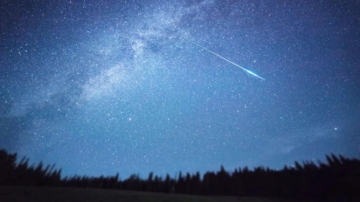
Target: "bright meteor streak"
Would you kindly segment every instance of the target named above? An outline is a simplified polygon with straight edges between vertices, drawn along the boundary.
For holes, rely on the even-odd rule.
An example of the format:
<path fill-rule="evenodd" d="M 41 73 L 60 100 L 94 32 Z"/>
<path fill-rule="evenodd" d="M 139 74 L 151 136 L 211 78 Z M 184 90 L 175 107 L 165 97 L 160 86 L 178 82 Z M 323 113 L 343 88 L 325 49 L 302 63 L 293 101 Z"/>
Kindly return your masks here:
<path fill-rule="evenodd" d="M 183 39 L 203 49 L 209 52 L 222 59 L 239 68 L 253 76 L 254 76 L 260 79 L 265 80 L 265 79 L 253 72 L 233 62 L 212 51 L 196 43 L 185 38 L 180 37 Z"/>

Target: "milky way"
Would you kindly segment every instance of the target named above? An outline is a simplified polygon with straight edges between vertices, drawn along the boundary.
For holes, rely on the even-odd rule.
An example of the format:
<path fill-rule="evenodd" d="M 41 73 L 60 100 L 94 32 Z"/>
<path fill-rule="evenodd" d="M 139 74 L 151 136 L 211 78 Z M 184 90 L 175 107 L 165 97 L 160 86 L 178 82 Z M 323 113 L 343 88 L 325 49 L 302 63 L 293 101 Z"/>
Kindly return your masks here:
<path fill-rule="evenodd" d="M 0 147 L 30 158 L 31 162 L 54 163 L 63 170 L 63 175 L 109 175 L 118 172 L 123 178 L 137 172 L 144 178 L 151 170 L 156 174 L 203 171 L 219 169 L 222 164 L 227 170 L 245 166 L 253 167 L 261 165 L 281 169 L 285 164 L 290 165 L 295 161 L 324 159 L 325 154 L 333 153 L 359 158 L 360 148 L 359 128 L 360 114 L 359 67 L 360 5 L 351 1 L 324 1 L 316 3 L 298 3 L 290 1 L 222 1 L 210 0 L 188 1 L 94 1 L 35 1 L 17 0 L 0 2 L 0 130 Z M 248 74 L 189 42 L 180 39 L 184 37 L 245 68 Z M 266 80 L 254 79 L 255 75 Z"/>

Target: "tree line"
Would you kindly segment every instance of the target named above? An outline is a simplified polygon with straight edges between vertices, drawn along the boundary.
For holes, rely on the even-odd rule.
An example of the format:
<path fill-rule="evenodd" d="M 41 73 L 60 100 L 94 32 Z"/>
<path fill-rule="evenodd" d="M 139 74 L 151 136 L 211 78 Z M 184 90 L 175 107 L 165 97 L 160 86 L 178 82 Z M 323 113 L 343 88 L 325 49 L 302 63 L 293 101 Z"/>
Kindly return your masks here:
<path fill-rule="evenodd" d="M 333 154 L 326 156 L 327 163 L 319 162 L 316 164 L 311 161 L 307 161 L 302 163 L 295 162 L 294 166 L 290 167 L 285 166 L 282 170 L 275 170 L 263 167 L 257 167 L 252 170 L 246 168 L 238 168 L 231 172 L 227 171 L 222 165 L 220 170 L 215 172 L 206 172 L 202 177 L 199 172 L 193 174 L 180 172 L 174 179 L 168 174 L 164 177 L 158 176 L 150 173 L 146 180 L 135 174 L 124 180 L 119 180 L 119 174 L 112 176 L 88 177 L 90 176 L 77 176 L 61 178 L 61 169 L 55 169 L 55 165 L 49 165 L 45 167 L 42 162 L 35 166 L 29 166 L 29 159 L 24 157 L 19 163 L 16 164 L 17 154 L 10 154 L 4 150 L 0 150 L 0 185 L 23 186 L 40 186 L 86 188 L 113 189 L 137 191 L 171 193 L 180 194 L 226 196 L 236 196 L 240 197 L 244 196 L 263 197 L 314 199 L 326 200 L 337 198 L 342 201 L 351 201 L 359 197 L 360 189 L 360 160 L 347 158 L 340 155 L 336 156 Z"/>

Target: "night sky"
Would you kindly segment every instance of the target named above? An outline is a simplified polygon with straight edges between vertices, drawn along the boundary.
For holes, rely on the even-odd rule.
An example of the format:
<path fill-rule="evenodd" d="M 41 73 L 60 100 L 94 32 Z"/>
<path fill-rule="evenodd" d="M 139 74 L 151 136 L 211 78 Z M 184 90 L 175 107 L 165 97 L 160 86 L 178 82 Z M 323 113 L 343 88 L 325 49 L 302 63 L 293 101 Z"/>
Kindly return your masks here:
<path fill-rule="evenodd" d="M 145 1 L 85 0 L 48 1 L 42 0 L 1 0 L 0 8 L 0 147 L 12 152 L 17 152 L 20 158 L 25 155 L 34 163 L 54 164 L 63 170 L 63 176 L 76 174 L 94 176 L 119 174 L 123 179 L 133 173 L 145 177 L 152 171 L 159 176 L 168 173 L 173 176 L 180 171 L 187 172 L 218 170 L 221 165 L 230 170 L 240 167 L 268 166 L 275 169 L 305 160 L 323 160 L 326 154 L 334 153 L 356 158 L 360 157 L 360 2 L 351 0 L 339 1 L 226 0 Z M 227 61 L 223 57 L 249 71 L 248 72 Z"/>

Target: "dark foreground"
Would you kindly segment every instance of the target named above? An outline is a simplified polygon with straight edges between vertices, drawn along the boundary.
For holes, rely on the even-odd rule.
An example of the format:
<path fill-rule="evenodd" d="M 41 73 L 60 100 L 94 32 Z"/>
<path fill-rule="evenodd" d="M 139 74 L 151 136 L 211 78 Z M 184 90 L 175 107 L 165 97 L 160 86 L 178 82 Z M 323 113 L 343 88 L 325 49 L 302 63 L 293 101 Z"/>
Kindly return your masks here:
<path fill-rule="evenodd" d="M 244 197 L 240 199 L 236 197 L 209 197 L 185 195 L 169 194 L 163 194 L 127 191 L 92 189 L 70 188 L 33 187 L 24 187 L 0 186 L 0 201 L 3 202 L 76 202 L 85 202 L 180 202 L 184 201 L 189 202 L 240 202 L 238 201 L 247 202 L 296 202 L 296 200 L 276 199 L 259 198 L 249 197 Z"/>
<path fill-rule="evenodd" d="M 342 156 L 337 157 L 334 155 L 326 156 L 328 164 L 321 163 L 305 162 L 301 166 L 297 161 L 293 167 L 285 167 L 281 170 L 273 170 L 268 168 L 260 167 L 250 170 L 246 167 L 237 169 L 232 172 L 226 171 L 222 165 L 218 172 L 207 172 L 201 177 L 200 173 L 193 174 L 187 173 L 183 175 L 181 171 L 174 179 L 168 173 L 165 178 L 157 176 L 150 173 L 147 179 L 143 179 L 136 175 L 132 175 L 127 179 L 119 180 L 119 174 L 106 177 L 102 176 L 98 177 L 78 176 L 61 178 L 61 170 L 54 169 L 54 165 L 44 167 L 41 162 L 36 166 L 29 166 L 29 159 L 24 158 L 17 164 L 17 154 L 9 154 L 4 150 L 0 150 L 0 202 L 5 201 L 97 201 L 192 201 L 297 201 L 295 200 L 274 200 L 274 198 L 305 199 L 323 201 L 339 201 L 343 202 L 360 201 L 360 160 L 346 158 Z M 230 196 L 251 196 L 256 198 L 238 198 Z"/>

